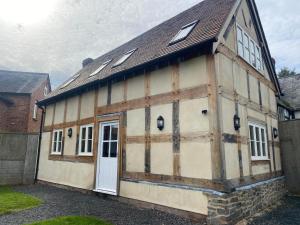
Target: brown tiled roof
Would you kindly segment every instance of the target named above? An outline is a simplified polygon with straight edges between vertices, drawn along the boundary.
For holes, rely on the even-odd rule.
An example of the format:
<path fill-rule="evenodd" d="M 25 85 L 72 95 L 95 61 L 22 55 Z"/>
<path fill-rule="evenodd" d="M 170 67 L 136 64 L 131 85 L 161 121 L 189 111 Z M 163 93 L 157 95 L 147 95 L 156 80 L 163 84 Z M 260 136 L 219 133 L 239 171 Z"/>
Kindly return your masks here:
<path fill-rule="evenodd" d="M 40 73 L 24 72 L 14 71 L 0 70 L 0 93 L 14 93 L 29 94 L 33 92 L 42 82 L 46 81 L 49 77 L 49 75 L 44 73 Z"/>
<path fill-rule="evenodd" d="M 284 95 L 285 96 L 281 97 L 283 100 L 289 103 L 289 105 L 295 109 L 300 110 L 300 74 L 297 75 L 280 78 L 279 81 L 282 91 Z"/>
<path fill-rule="evenodd" d="M 217 37 L 231 10 L 236 1 L 237 0 L 205 0 L 163 23 L 155 27 L 121 46 L 94 60 L 94 62 L 85 67 L 78 72 L 80 75 L 77 79 L 65 88 L 61 88 L 62 85 L 48 95 L 46 101 L 47 101 L 54 97 L 65 93 L 87 84 L 104 79 L 117 73 L 119 73 L 167 56 L 169 55 L 205 42 L 212 40 Z M 197 20 L 199 21 L 196 26 L 186 39 L 173 45 L 169 45 L 169 43 L 172 39 L 180 30 L 183 26 Z M 129 59 L 119 66 L 113 68 L 112 66 L 123 54 L 135 48 L 138 48 Z M 87 77 L 93 72 L 104 62 L 111 59 L 113 59 L 111 63 L 97 75 L 91 78 Z"/>

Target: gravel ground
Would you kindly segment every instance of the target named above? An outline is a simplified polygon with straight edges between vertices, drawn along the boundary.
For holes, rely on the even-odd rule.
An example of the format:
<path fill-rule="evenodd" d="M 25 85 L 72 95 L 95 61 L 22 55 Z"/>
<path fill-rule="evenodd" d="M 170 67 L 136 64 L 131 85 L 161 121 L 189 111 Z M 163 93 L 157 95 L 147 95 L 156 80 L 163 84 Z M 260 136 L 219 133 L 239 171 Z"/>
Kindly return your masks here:
<path fill-rule="evenodd" d="M 261 216 L 253 218 L 252 221 L 249 221 L 248 225 L 300 225 L 300 197 L 287 197 L 280 206 L 273 210 Z"/>
<path fill-rule="evenodd" d="M 15 190 L 21 192 L 33 195 L 43 200 L 44 202 L 41 206 L 31 209 L 12 214 L 0 216 L 0 225 L 18 225 L 51 218 L 59 216 L 74 215 L 86 215 L 95 216 L 111 222 L 116 225 L 204 225 L 206 222 L 198 223 L 194 223 L 186 219 L 156 210 L 146 209 L 140 209 L 131 205 L 118 202 L 119 201 L 104 198 L 61 189 L 44 185 L 34 185 L 30 186 L 20 186 L 14 187 Z"/>

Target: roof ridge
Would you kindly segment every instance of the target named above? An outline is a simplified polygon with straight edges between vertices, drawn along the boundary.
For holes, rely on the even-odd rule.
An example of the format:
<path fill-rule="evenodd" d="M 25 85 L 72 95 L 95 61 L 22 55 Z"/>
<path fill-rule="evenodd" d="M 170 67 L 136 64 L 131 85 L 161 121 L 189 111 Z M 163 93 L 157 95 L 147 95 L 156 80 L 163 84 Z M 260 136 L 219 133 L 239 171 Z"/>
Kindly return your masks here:
<path fill-rule="evenodd" d="M 10 70 L 4 70 L 0 69 L 0 72 L 16 73 L 19 73 L 31 75 L 49 75 L 49 73 L 42 72 L 38 72 L 24 71 Z"/>

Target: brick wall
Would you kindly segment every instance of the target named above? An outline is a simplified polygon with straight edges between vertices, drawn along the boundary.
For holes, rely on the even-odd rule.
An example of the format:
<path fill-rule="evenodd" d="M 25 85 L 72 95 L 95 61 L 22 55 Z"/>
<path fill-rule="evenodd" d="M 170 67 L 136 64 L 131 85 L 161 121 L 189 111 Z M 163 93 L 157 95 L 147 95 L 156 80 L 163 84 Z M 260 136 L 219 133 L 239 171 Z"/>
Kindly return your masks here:
<path fill-rule="evenodd" d="M 1 110 L 0 128 L 0 132 L 18 132 L 25 133 L 27 132 L 28 124 L 29 105 L 30 99 L 30 95 L 7 94 L 1 94 L 1 96 L 7 99 L 13 103 L 11 104 L 5 104 L 2 100 L 1 102 L 1 106 L 0 106 L 5 112 L 3 116 Z"/>

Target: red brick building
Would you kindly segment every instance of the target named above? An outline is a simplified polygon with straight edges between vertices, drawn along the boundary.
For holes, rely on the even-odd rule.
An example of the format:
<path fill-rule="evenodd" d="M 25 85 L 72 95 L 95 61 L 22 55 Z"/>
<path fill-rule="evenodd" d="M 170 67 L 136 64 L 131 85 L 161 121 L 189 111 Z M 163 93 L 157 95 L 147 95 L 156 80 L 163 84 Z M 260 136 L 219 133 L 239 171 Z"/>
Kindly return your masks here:
<path fill-rule="evenodd" d="M 42 110 L 36 106 L 36 102 L 44 98 L 51 90 L 49 75 L 44 73 L 36 73 L 9 71 L 0 70 L 0 185 L 21 184 L 30 184 L 34 182 L 36 167 L 39 139 L 39 132 L 42 116 Z"/>
<path fill-rule="evenodd" d="M 39 132 L 40 123 L 42 111 L 35 106 L 35 102 L 42 99 L 51 91 L 51 87 L 48 74 L 42 73 L 17 72 L 15 71 L 6 71 L 0 70 L 0 132 L 17 133 L 35 133 Z"/>

